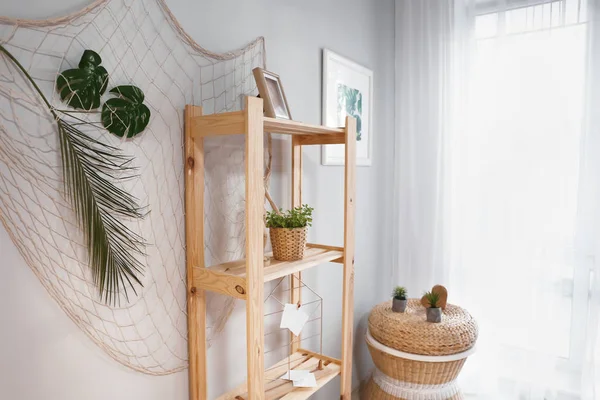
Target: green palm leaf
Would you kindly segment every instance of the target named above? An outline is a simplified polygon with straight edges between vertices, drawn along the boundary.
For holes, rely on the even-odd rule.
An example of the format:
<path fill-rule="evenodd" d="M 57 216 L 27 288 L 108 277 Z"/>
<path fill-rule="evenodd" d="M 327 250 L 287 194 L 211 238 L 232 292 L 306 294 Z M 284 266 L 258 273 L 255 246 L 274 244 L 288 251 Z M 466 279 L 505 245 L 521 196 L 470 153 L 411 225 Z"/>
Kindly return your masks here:
<path fill-rule="evenodd" d="M 136 205 L 136 199 L 130 194 L 117 187 L 113 182 L 124 178 L 116 176 L 130 169 L 129 165 L 131 160 L 121 155 L 119 149 L 94 140 L 63 119 L 59 119 L 58 122 L 65 188 L 80 224 L 83 229 L 88 247 L 88 253 L 93 279 L 106 303 L 116 304 L 121 289 L 128 301 L 128 287 L 137 294 L 134 283 L 144 286 L 137 276 L 143 274 L 143 266 L 135 256 L 143 253 L 143 239 L 124 225 L 117 217 L 143 218 L 142 210 Z"/>
<path fill-rule="evenodd" d="M 117 187 L 115 183 L 131 177 L 125 175 L 135 169 L 130 166 L 131 159 L 123 155 L 119 149 L 102 143 L 92 138 L 79 129 L 78 126 L 93 124 L 65 112 L 69 116 L 69 120 L 58 116 L 59 112 L 52 107 L 30 75 L 8 50 L 0 44 L 0 52 L 4 53 L 23 73 L 43 100 L 56 121 L 59 135 L 65 190 L 85 236 L 93 280 L 99 291 L 100 298 L 108 304 L 119 304 L 121 292 L 129 301 L 128 290 L 132 289 L 136 293 L 136 285 L 143 286 L 139 277 L 143 275 L 143 266 L 137 258 L 144 253 L 144 240 L 120 221 L 119 217 L 140 218 L 144 216 L 142 209 L 137 206 L 137 201 L 132 195 Z"/>

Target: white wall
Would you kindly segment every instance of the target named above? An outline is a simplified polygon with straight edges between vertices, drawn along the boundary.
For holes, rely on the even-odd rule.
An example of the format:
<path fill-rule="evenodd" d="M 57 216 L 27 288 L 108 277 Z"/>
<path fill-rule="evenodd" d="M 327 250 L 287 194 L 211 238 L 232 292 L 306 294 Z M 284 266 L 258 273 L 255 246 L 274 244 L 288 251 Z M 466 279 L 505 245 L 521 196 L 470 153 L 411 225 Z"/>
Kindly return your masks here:
<path fill-rule="evenodd" d="M 281 76 L 293 116 L 298 120 L 320 124 L 321 106 L 321 49 L 326 47 L 374 70 L 374 147 L 372 167 L 360 167 L 357 172 L 357 206 L 355 298 L 356 337 L 355 378 L 365 378 L 371 365 L 362 337 L 368 312 L 373 305 L 387 298 L 391 285 L 384 275 L 389 258 L 385 252 L 389 245 L 387 234 L 393 149 L 394 9 L 392 0 L 215 0 L 211 1 L 167 0 L 168 5 L 188 33 L 203 46 L 214 51 L 225 51 L 239 47 L 257 36 L 266 36 L 268 68 Z M 0 251 L 3 276 L 0 283 L 0 399 L 25 400 L 40 398 L 51 400 L 139 399 L 150 400 L 182 400 L 187 398 L 187 373 L 181 373 L 163 377 L 151 377 L 130 371 L 110 359 L 78 330 L 47 294 L 21 258 L 4 230 L 0 227 Z M 320 148 L 313 147 L 305 150 L 303 200 L 316 208 L 315 223 L 311 233 L 311 241 L 329 244 L 341 244 L 343 175 L 340 167 L 320 166 Z M 245 353 L 243 303 L 239 302 L 220 340 L 209 350 L 209 359 L 213 367 L 209 374 L 211 399 L 245 374 L 245 363 L 238 358 Z M 340 356 L 341 296 L 341 268 L 332 265 L 313 270 L 305 275 L 306 281 L 324 297 L 326 324 L 324 342 L 326 352 L 333 356 Z M 89 3 L 81 0 L 4 0 L 0 5 L 0 14 L 19 18 L 38 18 L 61 15 Z M 289 206 L 289 143 L 282 140 L 274 143 L 276 153 L 273 192 L 280 205 Z M 314 398 L 326 400 L 339 397 L 338 379 Z"/>

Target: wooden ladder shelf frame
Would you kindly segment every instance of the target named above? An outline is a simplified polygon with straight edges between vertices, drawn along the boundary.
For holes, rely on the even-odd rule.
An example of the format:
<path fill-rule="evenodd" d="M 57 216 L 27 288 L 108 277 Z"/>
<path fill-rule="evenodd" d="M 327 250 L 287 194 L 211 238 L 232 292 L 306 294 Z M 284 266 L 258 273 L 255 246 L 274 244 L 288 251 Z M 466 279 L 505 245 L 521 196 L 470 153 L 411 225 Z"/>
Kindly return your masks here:
<path fill-rule="evenodd" d="M 242 388 L 224 395 L 218 399 L 263 400 L 272 399 L 305 399 L 338 374 L 341 375 L 341 400 L 351 400 L 355 232 L 355 212 L 356 122 L 355 118 L 347 117 L 345 127 L 333 128 L 271 118 L 263 117 L 263 100 L 255 97 L 245 97 L 245 110 L 204 116 L 200 106 L 185 105 L 185 179 L 187 296 L 190 400 L 207 400 L 206 293 L 206 289 L 246 300 L 247 342 L 247 383 Z M 302 183 L 302 145 L 345 144 L 344 247 L 338 247 L 314 244 L 307 246 L 312 255 L 296 263 L 275 263 L 264 267 L 263 240 L 264 181 L 264 132 L 287 134 L 292 136 L 292 206 L 301 206 Z M 265 386 L 263 306 L 265 281 L 288 275 L 292 286 L 290 303 L 301 301 L 300 281 L 301 271 L 327 261 L 343 263 L 342 338 L 341 359 L 337 360 L 300 349 L 296 343 L 290 351 L 299 357 L 316 358 L 336 367 L 330 369 L 334 373 L 323 380 L 315 390 L 282 390 L 282 386 L 272 391 Z M 204 138 L 212 135 L 246 134 L 245 154 L 246 186 L 246 260 L 209 267 L 205 266 L 204 247 Z"/>

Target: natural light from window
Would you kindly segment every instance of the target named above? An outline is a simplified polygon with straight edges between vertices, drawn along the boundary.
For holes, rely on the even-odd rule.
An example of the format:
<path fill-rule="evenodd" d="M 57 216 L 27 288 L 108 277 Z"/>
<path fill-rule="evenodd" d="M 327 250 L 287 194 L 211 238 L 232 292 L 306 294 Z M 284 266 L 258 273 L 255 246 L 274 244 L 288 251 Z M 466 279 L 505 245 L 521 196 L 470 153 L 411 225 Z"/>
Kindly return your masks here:
<path fill-rule="evenodd" d="M 456 286 L 463 287 L 470 307 L 475 308 L 482 330 L 480 349 L 495 353 L 496 365 L 486 365 L 507 386 L 518 384 L 530 390 L 552 386 L 560 392 L 576 391 L 567 371 L 577 367 L 583 357 L 585 339 L 581 334 L 587 308 L 587 289 L 579 280 L 578 268 L 585 268 L 585 264 L 575 254 L 581 140 L 582 136 L 587 32 L 585 2 L 568 0 L 483 14 L 476 18 L 476 50 L 471 70 L 467 128 L 458 134 L 452 144 L 452 227 L 451 252 Z"/>

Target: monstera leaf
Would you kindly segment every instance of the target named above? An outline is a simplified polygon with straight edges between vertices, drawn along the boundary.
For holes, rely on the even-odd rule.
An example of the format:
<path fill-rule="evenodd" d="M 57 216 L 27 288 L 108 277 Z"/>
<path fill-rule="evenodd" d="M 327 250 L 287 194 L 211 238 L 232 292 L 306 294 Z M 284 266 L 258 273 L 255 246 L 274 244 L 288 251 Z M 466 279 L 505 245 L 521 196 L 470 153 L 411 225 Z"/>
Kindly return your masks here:
<path fill-rule="evenodd" d="M 78 109 L 90 110 L 100 107 L 100 96 L 106 91 L 108 80 L 108 73 L 104 67 L 100 66 L 102 60 L 100 56 L 95 52 L 91 50 L 85 50 L 77 68 L 64 71 L 57 76 L 56 86 L 62 100 L 72 107 Z"/>
<path fill-rule="evenodd" d="M 104 103 L 101 116 L 104 127 L 110 132 L 120 137 L 132 138 L 144 130 L 149 121 L 151 113 L 148 107 L 143 104 L 144 94 L 138 87 L 130 85 L 123 86 L 118 86 L 110 90 L 110 92 L 118 95 L 120 97 L 109 99 Z"/>

